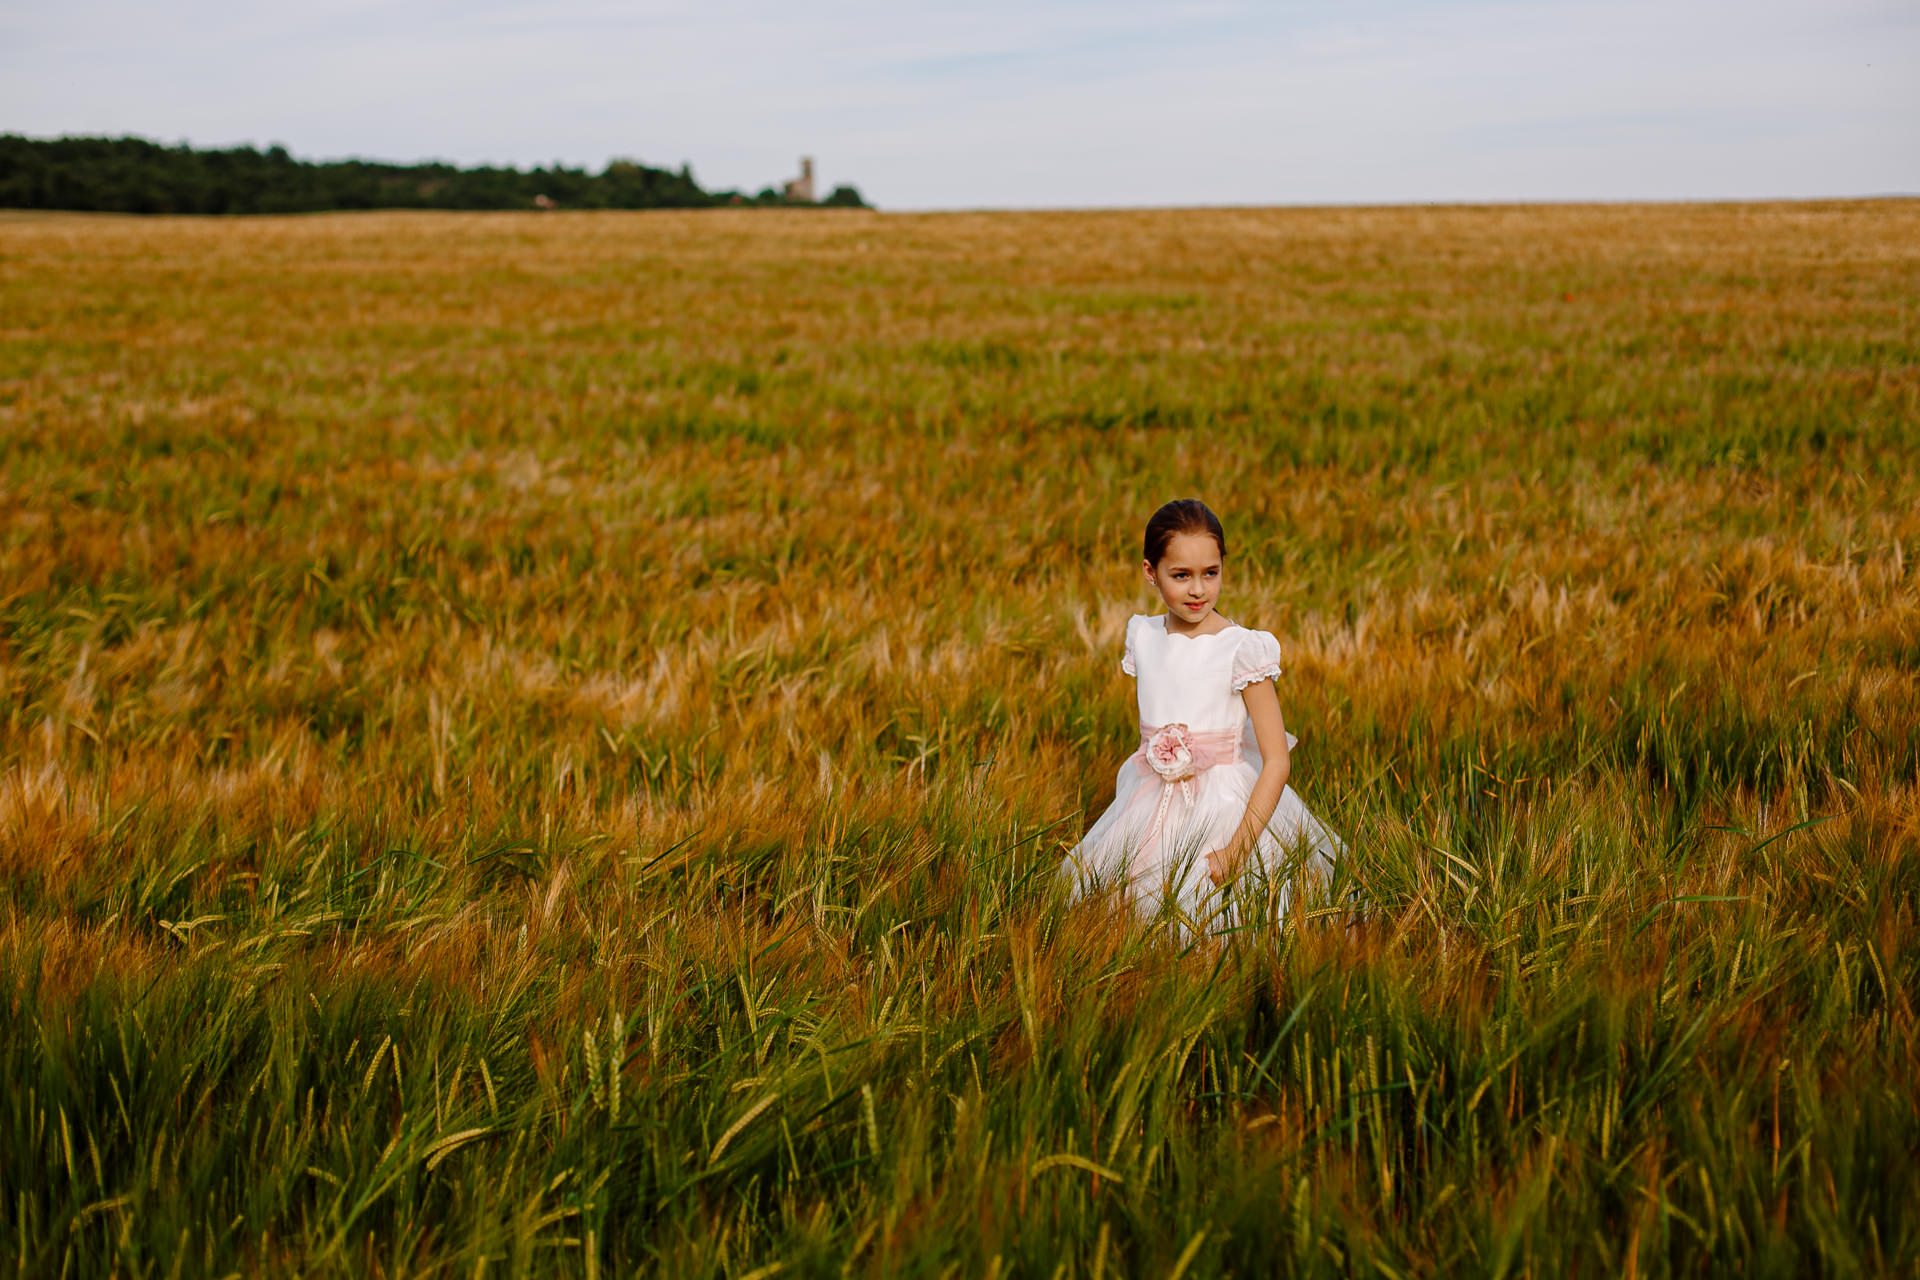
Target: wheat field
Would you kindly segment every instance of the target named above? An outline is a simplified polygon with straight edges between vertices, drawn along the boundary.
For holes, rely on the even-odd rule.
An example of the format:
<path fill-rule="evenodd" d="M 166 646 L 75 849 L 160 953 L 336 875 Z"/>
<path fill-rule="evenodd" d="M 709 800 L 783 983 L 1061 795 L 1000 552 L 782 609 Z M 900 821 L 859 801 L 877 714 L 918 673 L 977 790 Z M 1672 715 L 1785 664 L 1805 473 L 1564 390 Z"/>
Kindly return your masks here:
<path fill-rule="evenodd" d="M 15 215 L 0 222 L 0 1179 L 0 1265 L 22 1275 L 1324 1276 L 1913 1275 L 1920 1263 L 1920 201 L 1817 204 L 894 215 L 837 211 L 171 219 Z M 1064 899 L 1054 872 L 1135 744 L 1132 688 L 1116 667 L 1125 618 L 1150 607 L 1137 567 L 1139 526 L 1162 500 L 1191 494 L 1223 514 L 1231 542 L 1222 612 L 1281 638 L 1296 788 L 1350 843 L 1338 877 L 1291 914 L 1210 939 Z"/>

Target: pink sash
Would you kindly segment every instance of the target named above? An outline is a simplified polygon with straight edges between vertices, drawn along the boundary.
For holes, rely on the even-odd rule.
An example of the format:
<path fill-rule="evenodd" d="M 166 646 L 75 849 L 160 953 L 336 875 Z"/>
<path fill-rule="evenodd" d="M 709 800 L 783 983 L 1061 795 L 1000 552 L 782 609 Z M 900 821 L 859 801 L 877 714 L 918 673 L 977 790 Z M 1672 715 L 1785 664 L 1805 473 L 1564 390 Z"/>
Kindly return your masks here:
<path fill-rule="evenodd" d="M 1242 759 L 1240 732 L 1236 730 L 1193 730 L 1181 723 L 1153 726 L 1142 723 L 1141 728 L 1141 746 L 1133 758 L 1140 773 L 1161 778 L 1162 787 L 1148 839 L 1149 843 L 1158 837 L 1176 786 L 1190 805 L 1194 799 L 1193 783 L 1199 773 L 1218 765 L 1237 763 Z"/>

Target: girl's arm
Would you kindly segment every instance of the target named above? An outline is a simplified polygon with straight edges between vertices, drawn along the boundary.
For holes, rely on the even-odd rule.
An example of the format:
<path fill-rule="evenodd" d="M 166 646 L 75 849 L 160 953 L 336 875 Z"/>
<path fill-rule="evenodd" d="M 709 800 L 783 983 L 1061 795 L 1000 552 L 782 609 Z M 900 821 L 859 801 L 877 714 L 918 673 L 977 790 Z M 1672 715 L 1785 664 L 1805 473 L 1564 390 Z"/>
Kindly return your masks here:
<path fill-rule="evenodd" d="M 1275 684 L 1269 679 L 1247 685 L 1241 693 L 1260 748 L 1263 765 L 1236 833 L 1227 845 L 1208 854 L 1209 876 L 1217 886 L 1236 874 L 1269 822 L 1290 777 L 1290 755 Z"/>

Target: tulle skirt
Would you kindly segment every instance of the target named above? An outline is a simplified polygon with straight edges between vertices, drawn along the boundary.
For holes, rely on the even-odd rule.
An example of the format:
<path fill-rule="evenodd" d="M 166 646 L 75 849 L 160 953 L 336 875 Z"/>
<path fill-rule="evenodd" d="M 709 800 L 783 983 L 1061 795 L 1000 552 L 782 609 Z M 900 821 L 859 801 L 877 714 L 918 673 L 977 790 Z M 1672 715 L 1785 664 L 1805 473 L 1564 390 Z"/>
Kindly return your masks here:
<path fill-rule="evenodd" d="M 1210 932 L 1238 923 L 1237 899 L 1246 900 L 1255 884 L 1282 913 L 1289 908 L 1292 885 L 1303 879 L 1328 879 L 1345 845 L 1310 812 L 1291 787 L 1285 788 L 1258 844 L 1230 886 L 1214 886 L 1208 871 L 1207 853 L 1227 846 L 1237 832 L 1260 772 L 1256 759 L 1219 764 L 1183 782 L 1168 783 L 1138 766 L 1138 757 L 1129 757 L 1118 773 L 1115 799 L 1070 853 L 1062 866 L 1076 898 L 1118 892 L 1145 918 L 1158 917 L 1171 906 L 1185 927 Z"/>

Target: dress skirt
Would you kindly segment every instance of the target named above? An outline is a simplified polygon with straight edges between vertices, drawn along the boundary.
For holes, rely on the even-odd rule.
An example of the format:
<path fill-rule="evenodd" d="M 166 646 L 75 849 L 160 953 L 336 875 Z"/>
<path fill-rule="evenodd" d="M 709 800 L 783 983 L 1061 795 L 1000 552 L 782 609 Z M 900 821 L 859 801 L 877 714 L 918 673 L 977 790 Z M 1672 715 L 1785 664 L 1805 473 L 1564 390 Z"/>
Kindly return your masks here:
<path fill-rule="evenodd" d="M 1158 916 L 1169 904 L 1192 925 L 1215 929 L 1235 923 L 1234 895 L 1213 884 L 1207 866 L 1207 852 L 1224 847 L 1235 837 L 1260 772 L 1256 759 L 1222 763 L 1175 783 L 1139 766 L 1137 755 L 1125 761 L 1117 776 L 1115 799 L 1069 855 L 1065 867 L 1077 897 L 1121 891 L 1142 916 Z M 1246 860 L 1237 879 L 1242 898 L 1253 880 L 1263 877 L 1285 911 L 1292 881 L 1300 875 L 1328 877 L 1343 846 L 1288 786 L 1281 796 L 1253 855 Z"/>

